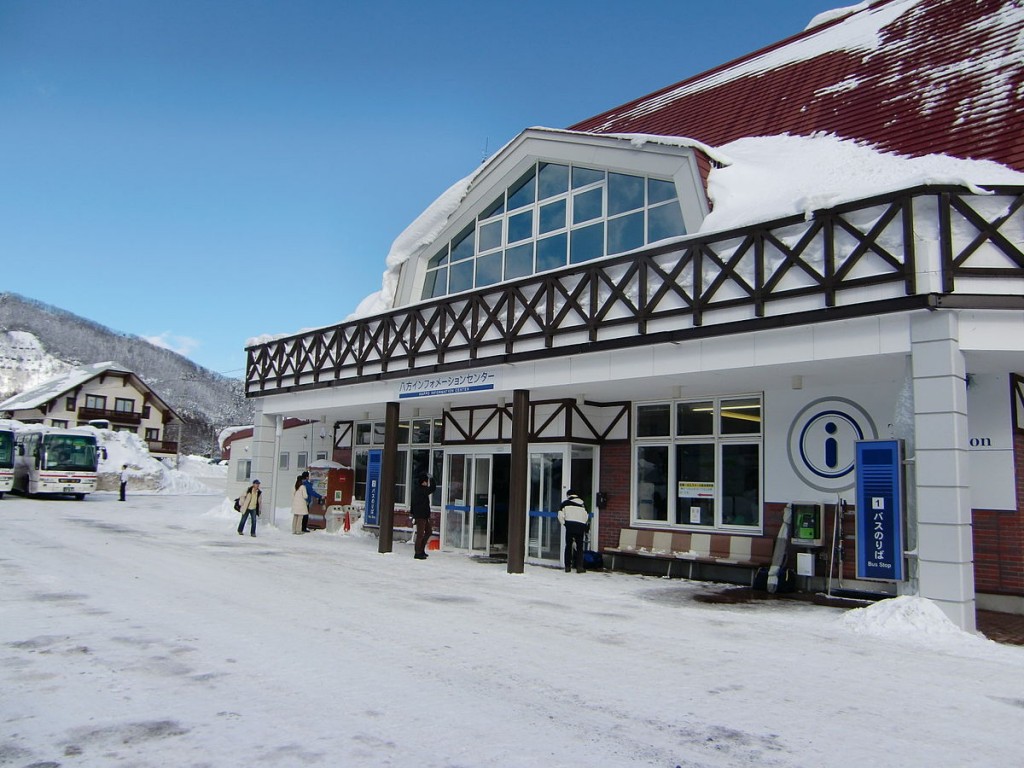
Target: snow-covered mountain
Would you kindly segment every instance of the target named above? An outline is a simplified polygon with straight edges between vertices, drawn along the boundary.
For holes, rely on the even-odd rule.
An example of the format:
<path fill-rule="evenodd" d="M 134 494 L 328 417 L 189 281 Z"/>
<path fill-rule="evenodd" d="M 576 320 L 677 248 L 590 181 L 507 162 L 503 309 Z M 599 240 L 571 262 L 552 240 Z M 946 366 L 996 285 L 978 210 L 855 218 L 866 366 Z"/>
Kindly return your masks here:
<path fill-rule="evenodd" d="M 204 368 L 176 353 L 154 345 L 138 336 L 120 333 L 69 312 L 11 293 L 0 293 L 0 401 L 78 366 L 113 360 L 135 372 L 186 421 L 183 451 L 205 455 L 215 449 L 217 432 L 225 426 L 252 423 L 252 407 L 244 398 L 241 380 L 228 378 Z"/>

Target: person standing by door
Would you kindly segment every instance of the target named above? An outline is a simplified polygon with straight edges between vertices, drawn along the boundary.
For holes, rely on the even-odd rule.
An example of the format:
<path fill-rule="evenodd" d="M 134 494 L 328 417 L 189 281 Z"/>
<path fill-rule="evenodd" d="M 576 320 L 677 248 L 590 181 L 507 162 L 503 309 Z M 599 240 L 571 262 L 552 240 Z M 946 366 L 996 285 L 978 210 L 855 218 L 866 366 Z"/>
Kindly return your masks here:
<path fill-rule="evenodd" d="M 119 478 L 120 480 L 119 501 L 126 501 L 126 490 L 129 474 L 128 465 L 123 463 Z"/>
<path fill-rule="evenodd" d="M 566 534 L 564 556 L 565 573 L 569 573 L 574 565 L 578 573 L 584 573 L 584 538 L 589 525 L 589 513 L 583 500 L 573 489 L 568 489 L 567 497 L 561 504 L 558 511 L 558 520 L 565 528 Z"/>
<path fill-rule="evenodd" d="M 415 547 L 414 559 L 427 559 L 426 547 L 432 534 L 431 519 L 431 498 L 436 488 L 436 483 L 431 476 L 424 474 L 419 477 L 417 484 L 412 493 L 412 500 L 410 506 L 410 514 L 414 521 L 415 525 L 414 543 Z"/>
<path fill-rule="evenodd" d="M 240 507 L 242 514 L 237 530 L 238 534 L 242 536 L 247 518 L 251 518 L 250 536 L 256 537 L 256 526 L 257 518 L 260 514 L 262 493 L 260 489 L 260 480 L 253 480 L 251 485 L 242 496 L 240 503 Z"/>

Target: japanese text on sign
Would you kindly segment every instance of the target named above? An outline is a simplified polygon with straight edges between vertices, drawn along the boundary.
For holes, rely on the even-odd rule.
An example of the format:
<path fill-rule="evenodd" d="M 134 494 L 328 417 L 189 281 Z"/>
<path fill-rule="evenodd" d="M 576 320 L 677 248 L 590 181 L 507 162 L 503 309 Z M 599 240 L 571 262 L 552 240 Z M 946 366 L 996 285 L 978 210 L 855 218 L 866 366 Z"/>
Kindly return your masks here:
<path fill-rule="evenodd" d="M 398 385 L 398 395 L 400 399 L 459 394 L 463 393 L 496 389 L 498 375 L 494 371 L 483 370 L 439 375 L 425 378 L 400 381 Z"/>

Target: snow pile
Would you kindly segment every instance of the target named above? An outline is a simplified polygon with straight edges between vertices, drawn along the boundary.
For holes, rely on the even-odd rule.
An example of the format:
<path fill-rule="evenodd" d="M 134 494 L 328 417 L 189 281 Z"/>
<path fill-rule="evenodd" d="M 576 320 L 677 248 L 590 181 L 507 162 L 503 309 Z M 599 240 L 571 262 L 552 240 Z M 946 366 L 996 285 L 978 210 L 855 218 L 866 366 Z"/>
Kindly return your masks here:
<path fill-rule="evenodd" d="M 206 495 L 222 493 L 226 480 L 226 467 L 211 465 L 204 457 L 183 457 L 181 467 L 173 468 L 174 459 L 160 460 L 150 454 L 146 443 L 135 433 L 83 427 L 79 429 L 95 432 L 100 447 L 105 449 L 105 457 L 101 454 L 98 469 L 98 490 L 118 490 L 121 467 L 127 465 L 129 474 L 128 493 L 155 493 L 179 495 Z M 205 476 L 209 482 L 201 481 L 198 476 Z"/>
<path fill-rule="evenodd" d="M 882 152 L 866 144 L 825 134 L 810 136 L 772 136 L 743 138 L 720 147 L 718 152 L 727 158 L 727 165 L 711 170 L 707 186 L 714 207 L 703 223 L 700 232 L 721 231 L 796 214 L 807 215 L 816 210 L 835 206 L 841 203 L 925 184 L 948 184 L 963 185 L 977 192 L 980 185 L 1024 184 L 1024 174 L 991 161 L 968 160 L 944 155 L 909 157 Z"/>
<path fill-rule="evenodd" d="M 855 633 L 879 638 L 944 643 L 974 640 L 978 638 L 962 631 L 930 600 L 915 596 L 902 596 L 884 600 L 865 608 L 849 611 L 841 617 L 840 624 Z"/>

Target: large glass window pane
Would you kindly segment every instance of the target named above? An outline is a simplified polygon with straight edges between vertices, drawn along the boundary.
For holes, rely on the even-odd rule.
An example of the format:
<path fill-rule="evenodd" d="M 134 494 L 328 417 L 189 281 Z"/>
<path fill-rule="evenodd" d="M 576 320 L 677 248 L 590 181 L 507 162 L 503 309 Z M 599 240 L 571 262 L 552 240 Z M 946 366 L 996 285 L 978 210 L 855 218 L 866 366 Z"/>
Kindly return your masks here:
<path fill-rule="evenodd" d="M 412 430 L 412 444 L 429 444 L 431 441 L 431 432 L 432 420 L 428 419 L 418 419 L 413 421 Z"/>
<path fill-rule="evenodd" d="M 474 256 L 474 237 L 473 239 L 474 228 L 472 224 L 452 240 L 451 261 L 460 261 Z"/>
<path fill-rule="evenodd" d="M 479 236 L 479 252 L 486 252 L 497 248 L 502 245 L 502 236 L 503 220 L 498 220 L 481 225 Z"/>
<path fill-rule="evenodd" d="M 669 436 L 670 431 L 670 405 L 666 403 L 656 403 L 658 404 L 638 405 L 637 410 L 636 436 L 641 437 Z"/>
<path fill-rule="evenodd" d="M 638 520 L 647 520 L 667 522 L 668 474 L 668 446 L 638 446 L 637 451 L 636 471 L 637 475 L 637 496 L 635 503 Z"/>
<path fill-rule="evenodd" d="M 566 192 L 568 188 L 568 167 L 564 165 L 541 163 L 538 182 L 539 186 L 538 200 L 542 200 Z"/>
<path fill-rule="evenodd" d="M 394 502 L 400 504 L 406 504 L 408 501 L 407 489 L 408 475 L 408 454 L 407 450 L 399 450 L 396 455 L 395 472 L 395 477 Z"/>
<path fill-rule="evenodd" d="M 535 193 L 535 185 L 536 167 L 531 167 L 519 180 L 508 189 L 508 210 L 514 210 L 523 206 L 534 202 L 536 198 Z"/>
<path fill-rule="evenodd" d="M 608 255 L 620 253 L 642 247 L 644 243 L 644 214 L 642 210 L 638 212 L 608 220 Z"/>
<path fill-rule="evenodd" d="M 608 216 L 640 209 L 644 206 L 644 178 L 636 176 L 616 173 L 608 173 Z"/>
<path fill-rule="evenodd" d="M 354 480 L 354 499 L 361 501 L 366 501 L 366 491 L 368 456 L 367 452 L 363 451 L 355 453 Z"/>
<path fill-rule="evenodd" d="M 356 424 L 356 445 L 367 445 L 371 444 L 372 426 L 369 422 Z"/>
<path fill-rule="evenodd" d="M 539 233 L 542 234 L 556 230 L 563 229 L 566 225 L 566 200 L 562 199 L 540 207 L 539 222 Z"/>
<path fill-rule="evenodd" d="M 573 196 L 573 224 L 577 224 L 595 219 L 601 217 L 603 213 L 603 188 L 598 187 Z"/>
<path fill-rule="evenodd" d="M 502 255 L 500 251 L 477 258 L 477 262 L 475 282 L 477 287 L 482 287 L 501 282 L 502 278 Z"/>
<path fill-rule="evenodd" d="M 714 405 L 712 401 L 703 401 L 699 402 L 678 403 L 676 408 L 677 416 L 676 435 L 681 436 L 710 436 L 714 434 Z"/>
<path fill-rule="evenodd" d="M 533 235 L 533 210 L 528 210 L 523 212 L 509 217 L 508 222 L 508 243 L 513 243 L 527 239 L 530 239 Z"/>
<path fill-rule="evenodd" d="M 604 180 L 604 171 L 576 167 L 572 167 L 572 187 L 575 189 Z"/>
<path fill-rule="evenodd" d="M 505 253 L 505 272 L 504 279 L 509 280 L 533 274 L 533 243 L 525 243 L 525 244 L 507 249 Z"/>
<path fill-rule="evenodd" d="M 537 273 L 565 266 L 567 254 L 567 237 L 566 232 L 537 241 Z"/>
<path fill-rule="evenodd" d="M 665 202 L 676 198 L 676 193 L 675 186 L 673 182 L 654 179 L 648 179 L 648 205 L 654 206 L 658 203 Z"/>
<path fill-rule="evenodd" d="M 724 435 L 747 434 L 761 434 L 761 404 L 759 398 L 746 398 L 744 399 L 722 400 L 720 410 L 720 432 Z"/>
<path fill-rule="evenodd" d="M 570 258 L 571 263 L 577 263 L 604 256 L 604 222 L 572 231 Z"/>
<path fill-rule="evenodd" d="M 446 264 L 448 260 L 448 246 L 447 245 L 442 249 L 429 260 L 428 264 L 428 268 L 433 268 L 442 264 Z"/>
<path fill-rule="evenodd" d="M 504 193 L 502 196 L 495 200 L 486 208 L 484 210 L 479 217 L 481 220 L 486 219 L 504 212 L 505 208 L 504 204 L 505 200 Z"/>
<path fill-rule="evenodd" d="M 472 259 L 452 265 L 450 269 L 450 276 L 449 293 L 455 293 L 473 288 L 473 270 L 474 262 Z"/>
<path fill-rule="evenodd" d="M 729 525 L 760 526 L 760 446 L 756 444 L 722 444 L 722 523 Z"/>
<path fill-rule="evenodd" d="M 688 525 L 715 526 L 715 443 L 701 443 L 699 444 L 684 444 L 676 446 L 676 476 L 678 484 L 676 506 L 676 524 Z"/>
<path fill-rule="evenodd" d="M 677 203 L 671 202 L 648 210 L 648 244 L 667 238 L 679 236 L 686 234 L 680 209 Z"/>
<path fill-rule="evenodd" d="M 427 272 L 422 293 L 422 298 L 432 298 L 442 296 L 447 293 L 447 267 Z"/>

